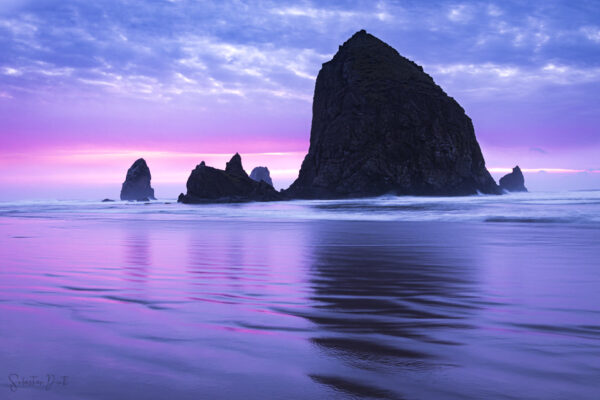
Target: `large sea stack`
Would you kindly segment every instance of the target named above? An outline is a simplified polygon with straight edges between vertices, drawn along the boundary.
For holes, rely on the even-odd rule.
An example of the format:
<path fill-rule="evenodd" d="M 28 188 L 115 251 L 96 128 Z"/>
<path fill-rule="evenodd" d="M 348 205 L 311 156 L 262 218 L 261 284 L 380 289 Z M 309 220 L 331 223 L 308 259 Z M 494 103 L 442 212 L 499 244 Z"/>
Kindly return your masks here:
<path fill-rule="evenodd" d="M 193 204 L 219 202 L 273 201 L 282 199 L 282 195 L 271 186 L 262 180 L 258 182 L 250 178 L 244 170 L 242 166 L 240 154 L 236 153 L 226 165 L 226 170 L 221 170 L 207 166 L 202 162 L 193 170 L 187 182 L 187 194 L 180 194 L 178 201 L 184 203 Z"/>
<path fill-rule="evenodd" d="M 140 158 L 134 162 L 132 166 L 128 169 L 125 182 L 122 185 L 120 196 L 121 200 L 145 201 L 152 200 L 156 200 L 154 196 L 154 191 L 150 184 L 151 178 L 150 171 L 144 159 Z"/>
<path fill-rule="evenodd" d="M 469 195 L 479 193 L 499 194 L 500 190 L 487 170 L 471 121 L 459 104 L 445 93 L 420 66 L 402 56 L 393 48 L 362 29 L 341 46 L 332 60 L 324 64 L 317 77 L 313 103 L 313 114 L 309 151 L 304 160 L 298 178 L 286 192 L 288 197 L 313 198 L 332 198 L 374 196 L 386 194 L 409 195 Z"/>
<path fill-rule="evenodd" d="M 511 192 L 528 192 L 524 184 L 524 177 L 520 168 L 517 165 L 511 172 L 500 179 L 499 183 L 501 189 Z"/>

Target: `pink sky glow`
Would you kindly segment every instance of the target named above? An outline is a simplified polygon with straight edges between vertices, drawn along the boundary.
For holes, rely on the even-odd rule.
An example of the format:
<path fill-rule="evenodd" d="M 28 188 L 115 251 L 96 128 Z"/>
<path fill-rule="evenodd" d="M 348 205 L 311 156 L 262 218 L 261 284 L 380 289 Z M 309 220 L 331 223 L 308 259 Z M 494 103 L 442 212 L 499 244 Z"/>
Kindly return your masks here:
<path fill-rule="evenodd" d="M 173 198 L 185 190 L 185 183 L 192 169 L 202 161 L 215 168 L 223 168 L 234 152 L 223 151 L 226 145 L 213 146 L 218 150 L 201 152 L 160 149 L 88 147 L 34 149 L 28 152 L 0 154 L 0 185 L 14 189 L 3 192 L 0 200 L 12 200 L 27 192 L 29 198 L 82 198 L 81 193 L 91 192 L 100 197 L 118 198 L 118 194 L 126 172 L 135 159 L 142 157 L 148 162 L 152 176 L 152 184 L 159 198 Z M 536 154 L 520 149 L 499 149 L 491 148 L 486 157 L 488 168 L 497 181 L 503 175 L 512 171 L 514 160 L 525 160 L 520 166 L 526 177 L 527 185 L 532 189 L 545 190 L 552 189 L 555 183 L 566 185 L 565 189 L 583 189 L 593 187 L 600 179 L 600 169 L 587 169 L 576 168 L 578 158 L 587 154 L 563 152 L 551 157 L 545 154 Z M 256 166 L 267 166 L 277 189 L 287 188 L 297 176 L 301 164 L 307 150 L 308 144 L 296 151 L 254 151 L 257 146 L 240 144 L 241 150 L 248 148 L 248 152 L 240 151 L 244 168 L 249 172 Z M 289 148 L 294 146 L 282 145 L 277 147 Z"/>

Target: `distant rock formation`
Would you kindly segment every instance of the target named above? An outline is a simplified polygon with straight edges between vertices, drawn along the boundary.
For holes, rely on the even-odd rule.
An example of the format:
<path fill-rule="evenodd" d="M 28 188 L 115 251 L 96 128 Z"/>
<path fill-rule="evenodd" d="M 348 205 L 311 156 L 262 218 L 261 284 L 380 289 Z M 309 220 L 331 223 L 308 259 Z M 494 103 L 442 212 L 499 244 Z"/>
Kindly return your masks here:
<path fill-rule="evenodd" d="M 499 184 L 501 189 L 511 192 L 526 192 L 528 191 L 524 184 L 524 177 L 520 168 L 517 165 L 511 172 L 500 179 Z"/>
<path fill-rule="evenodd" d="M 150 186 L 151 176 L 150 171 L 144 159 L 140 158 L 134 162 L 127 172 L 126 179 L 122 186 L 120 197 L 121 200 L 143 201 L 156 200 L 154 196 L 154 189 Z"/>
<path fill-rule="evenodd" d="M 501 194 L 500 190 L 487 170 L 471 121 L 459 104 L 445 93 L 421 67 L 402 56 L 390 46 L 363 30 L 354 35 L 341 46 L 331 61 L 324 63 L 317 77 L 313 105 L 313 115 L 309 151 L 304 160 L 297 179 L 284 194 L 289 198 L 332 198 L 374 196 L 391 193 L 401 195 L 469 195 L 478 193 Z"/>
<path fill-rule="evenodd" d="M 271 179 L 269 169 L 266 167 L 259 166 L 257 167 L 256 167 L 251 171 L 250 178 L 258 182 L 263 181 L 270 185 L 271 186 L 273 186 L 273 183 Z"/>
<path fill-rule="evenodd" d="M 187 182 L 187 194 L 180 194 L 178 202 L 193 204 L 198 203 L 225 202 L 268 201 L 282 200 L 282 195 L 271 186 L 263 181 L 258 182 L 250 178 L 243 169 L 240 156 L 237 152 L 226 165 L 226 170 L 221 170 L 206 166 L 203 160 L 192 172 Z"/>
<path fill-rule="evenodd" d="M 106 198 L 101 201 L 103 202 L 114 202 L 115 200 L 107 198 Z"/>

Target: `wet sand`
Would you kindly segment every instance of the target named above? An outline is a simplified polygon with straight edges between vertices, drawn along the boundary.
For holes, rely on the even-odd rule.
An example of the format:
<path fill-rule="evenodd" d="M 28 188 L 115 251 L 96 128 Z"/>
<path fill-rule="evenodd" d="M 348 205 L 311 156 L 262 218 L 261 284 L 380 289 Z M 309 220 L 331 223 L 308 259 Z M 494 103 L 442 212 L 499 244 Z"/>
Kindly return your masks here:
<path fill-rule="evenodd" d="M 43 215 L 0 216 L 0 376 L 2 399 L 163 399 L 366 398 L 415 399 L 596 399 L 600 390 L 600 235 L 597 225 L 512 222 L 442 222 L 301 220 L 239 221 L 232 219 L 187 220 L 156 214 L 67 215 L 45 211 Z M 36 375 L 46 382 L 50 373 L 54 384 L 27 385 L 14 379 Z"/>

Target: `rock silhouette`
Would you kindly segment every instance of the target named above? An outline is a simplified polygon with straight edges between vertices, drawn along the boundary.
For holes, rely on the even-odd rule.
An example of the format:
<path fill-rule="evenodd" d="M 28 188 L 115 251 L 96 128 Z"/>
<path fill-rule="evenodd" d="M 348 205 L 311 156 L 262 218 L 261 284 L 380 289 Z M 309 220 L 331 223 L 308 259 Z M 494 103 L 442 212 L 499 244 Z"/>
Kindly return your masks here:
<path fill-rule="evenodd" d="M 362 30 L 354 35 L 341 46 L 332 60 L 323 64 L 316 81 L 309 151 L 304 160 L 297 179 L 284 194 L 289 198 L 332 198 L 374 196 L 386 194 L 409 195 L 469 195 L 479 193 L 500 194 L 500 190 L 487 170 L 471 121 L 459 104 L 445 93 L 421 67 L 402 56 L 390 46 Z"/>
<path fill-rule="evenodd" d="M 273 183 L 271 179 L 269 169 L 266 167 L 265 167 L 260 166 L 256 167 L 251 171 L 250 178 L 258 182 L 259 181 L 263 181 L 270 185 L 271 186 L 273 186 Z"/>
<path fill-rule="evenodd" d="M 226 169 L 222 170 L 207 166 L 202 162 L 192 171 L 187 182 L 187 193 L 179 195 L 178 202 L 193 204 L 195 203 L 228 202 L 267 201 L 281 200 L 284 197 L 271 186 L 263 181 L 258 182 L 250 178 L 243 169 L 240 156 L 237 152 L 226 165 Z"/>
<path fill-rule="evenodd" d="M 236 176 L 240 178 L 249 178 L 242 166 L 241 157 L 237 152 L 231 159 L 230 161 L 226 163 L 226 167 L 225 172 L 231 175 Z"/>
<path fill-rule="evenodd" d="M 524 177 L 520 168 L 517 165 L 511 172 L 500 179 L 499 183 L 501 189 L 511 192 L 528 192 L 524 184 Z"/>
<path fill-rule="evenodd" d="M 128 169 L 125 181 L 122 185 L 120 196 L 121 201 L 122 200 L 143 201 L 156 200 L 154 196 L 154 191 L 150 184 L 151 178 L 150 171 L 144 159 L 140 158 L 134 162 L 132 166 Z"/>

